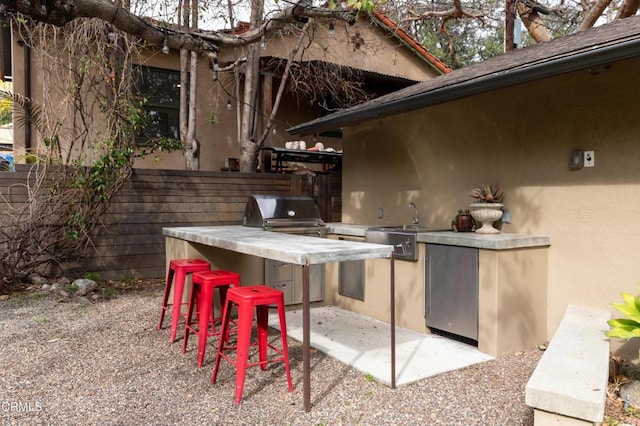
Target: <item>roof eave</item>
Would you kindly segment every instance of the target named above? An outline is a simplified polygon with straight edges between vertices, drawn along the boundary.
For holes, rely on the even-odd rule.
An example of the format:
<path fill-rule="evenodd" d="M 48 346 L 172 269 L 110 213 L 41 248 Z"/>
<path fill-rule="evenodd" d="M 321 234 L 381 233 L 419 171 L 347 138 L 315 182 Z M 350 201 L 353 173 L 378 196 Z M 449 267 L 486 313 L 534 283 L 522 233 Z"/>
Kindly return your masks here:
<path fill-rule="evenodd" d="M 567 56 L 552 59 L 548 61 L 506 71 L 495 74 L 485 75 L 477 78 L 419 93 L 413 96 L 401 99 L 396 99 L 366 108 L 356 106 L 324 117 L 289 128 L 287 132 L 294 135 L 307 135 L 340 128 L 358 123 L 448 102 L 531 81 L 538 80 L 561 74 L 599 66 L 640 56 L 640 34 L 635 38 L 615 44 L 599 47 Z"/>

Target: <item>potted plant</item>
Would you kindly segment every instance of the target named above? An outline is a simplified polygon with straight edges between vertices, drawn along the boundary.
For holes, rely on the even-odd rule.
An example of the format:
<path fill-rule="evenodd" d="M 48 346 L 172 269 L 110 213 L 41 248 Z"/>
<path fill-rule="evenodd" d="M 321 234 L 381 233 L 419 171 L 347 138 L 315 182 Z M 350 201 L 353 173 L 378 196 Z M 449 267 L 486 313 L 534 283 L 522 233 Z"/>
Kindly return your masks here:
<path fill-rule="evenodd" d="M 489 184 L 483 184 L 473 189 L 470 195 L 476 201 L 470 205 L 471 213 L 477 224 L 479 223 L 483 224 L 475 230 L 476 233 L 487 234 L 495 234 L 500 233 L 500 230 L 493 227 L 493 223 L 501 218 L 503 213 L 502 210 L 503 206 L 502 202 L 504 198 L 504 193 L 502 189 L 499 185 Z"/>

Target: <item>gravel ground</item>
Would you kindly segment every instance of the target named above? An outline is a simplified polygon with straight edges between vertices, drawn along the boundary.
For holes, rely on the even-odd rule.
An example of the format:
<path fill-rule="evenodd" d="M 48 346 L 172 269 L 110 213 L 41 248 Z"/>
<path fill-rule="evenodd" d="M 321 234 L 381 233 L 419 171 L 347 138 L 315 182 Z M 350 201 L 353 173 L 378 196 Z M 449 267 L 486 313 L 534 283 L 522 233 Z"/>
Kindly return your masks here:
<path fill-rule="evenodd" d="M 234 368 L 223 360 L 216 385 L 210 383 L 213 366 L 213 344 L 209 344 L 203 368 L 196 368 L 196 337 L 190 339 L 187 354 L 181 354 L 181 340 L 172 345 L 168 343 L 169 329 L 155 330 L 163 286 L 157 282 L 150 286 L 118 292 L 116 297 L 91 303 L 61 302 L 54 296 L 38 298 L 37 293 L 25 293 L 0 303 L 0 424 L 128 425 L 132 424 L 177 425 L 226 424 L 267 425 L 533 425 L 533 410 L 524 404 L 525 386 L 542 353 L 538 348 L 504 356 L 496 360 L 427 379 L 393 390 L 384 385 L 367 380 L 366 375 L 314 350 L 311 359 L 312 411 L 305 414 L 302 403 L 302 348 L 299 342 L 290 339 L 291 373 L 295 391 L 288 393 L 282 364 L 271 364 L 265 372 L 255 368 L 248 369 L 242 404 L 234 404 Z M 277 331 L 270 336 L 277 341 Z"/>

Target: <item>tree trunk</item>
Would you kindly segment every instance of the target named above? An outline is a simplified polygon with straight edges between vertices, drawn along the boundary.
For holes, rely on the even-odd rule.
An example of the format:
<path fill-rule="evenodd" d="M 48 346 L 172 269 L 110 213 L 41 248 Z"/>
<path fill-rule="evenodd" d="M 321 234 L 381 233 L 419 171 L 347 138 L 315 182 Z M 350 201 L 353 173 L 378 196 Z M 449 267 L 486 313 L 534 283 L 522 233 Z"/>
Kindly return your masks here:
<path fill-rule="evenodd" d="M 181 85 L 180 90 L 180 136 L 185 148 L 184 156 L 186 169 L 195 171 L 199 170 L 199 143 L 196 138 L 196 116 L 197 90 L 197 67 L 198 57 L 197 53 L 181 49 L 180 54 L 180 81 Z M 197 22 L 198 18 L 197 11 L 197 0 L 185 0 L 181 3 L 183 8 L 181 12 L 182 30 L 188 32 L 193 28 L 197 28 Z M 187 86 L 190 94 L 187 97 Z"/>
<path fill-rule="evenodd" d="M 256 112 L 258 108 L 259 97 L 258 92 L 260 78 L 259 74 L 260 48 L 258 44 L 255 43 L 249 46 L 249 52 L 245 70 L 244 91 L 242 104 L 242 122 L 240 134 L 240 146 L 241 150 L 240 163 L 240 172 L 255 172 L 258 158 L 258 147 L 256 143 L 257 121 Z M 263 0 L 254 0 L 252 3 L 251 18 L 251 28 L 256 28 L 260 26 L 263 16 L 264 4 Z"/>
<path fill-rule="evenodd" d="M 200 154 L 199 149 L 199 142 L 196 138 L 196 112 L 197 90 L 197 76 L 198 54 L 194 52 L 190 52 L 190 67 L 189 74 L 190 78 L 189 85 L 189 96 L 188 117 L 186 137 L 183 141 L 186 147 L 185 156 L 187 170 L 191 170 L 195 171 L 199 170 L 199 158 Z"/>
<path fill-rule="evenodd" d="M 519 15 L 523 23 L 534 40 L 539 43 L 548 41 L 552 39 L 552 36 L 544 24 L 544 22 L 537 12 L 523 2 L 517 2 L 516 7 Z"/>

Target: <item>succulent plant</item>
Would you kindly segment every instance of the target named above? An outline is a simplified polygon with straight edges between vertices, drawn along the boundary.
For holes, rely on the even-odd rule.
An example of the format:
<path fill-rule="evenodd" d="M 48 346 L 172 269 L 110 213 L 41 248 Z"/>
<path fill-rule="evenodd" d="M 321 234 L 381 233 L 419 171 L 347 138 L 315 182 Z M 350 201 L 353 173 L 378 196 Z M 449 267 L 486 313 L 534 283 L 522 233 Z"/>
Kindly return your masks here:
<path fill-rule="evenodd" d="M 504 197 L 503 189 L 499 185 L 489 184 L 482 184 L 474 189 L 470 195 L 473 198 L 479 203 L 501 203 Z"/>

